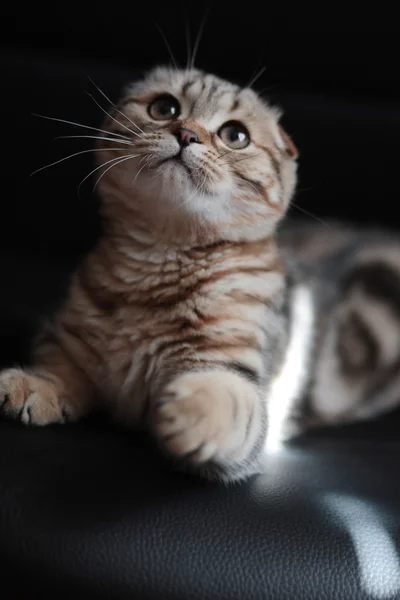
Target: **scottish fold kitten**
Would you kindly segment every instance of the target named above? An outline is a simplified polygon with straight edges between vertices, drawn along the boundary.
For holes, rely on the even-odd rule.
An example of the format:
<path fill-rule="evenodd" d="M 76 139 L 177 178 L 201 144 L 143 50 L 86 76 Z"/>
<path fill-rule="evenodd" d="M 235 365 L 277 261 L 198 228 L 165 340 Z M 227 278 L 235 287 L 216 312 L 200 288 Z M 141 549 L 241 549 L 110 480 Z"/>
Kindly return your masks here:
<path fill-rule="evenodd" d="M 103 233 L 98 243 L 74 273 L 64 305 L 44 327 L 36 343 L 30 370 L 10 369 L 0 374 L 0 403 L 4 414 L 28 424 L 43 425 L 77 420 L 100 405 L 125 425 L 149 430 L 163 452 L 207 477 L 234 481 L 259 471 L 264 448 L 276 434 L 280 413 L 279 437 L 287 437 L 307 425 L 299 411 L 304 411 L 304 398 L 309 397 L 313 422 L 336 422 L 369 416 L 394 404 L 396 381 L 385 376 L 398 360 L 397 300 L 399 287 L 399 247 L 388 242 L 387 251 L 379 244 L 359 253 L 359 241 L 345 245 L 332 241 L 331 252 L 317 252 L 319 232 L 313 232 L 314 249 L 308 257 L 309 234 L 282 232 L 278 249 L 277 226 L 288 209 L 295 185 L 297 149 L 279 124 L 280 112 L 263 101 L 255 92 L 193 69 L 184 71 L 156 68 L 135 84 L 128 86 L 117 105 L 112 106 L 97 139 L 95 172 L 102 203 Z M 390 332 L 390 341 L 377 322 Z"/>

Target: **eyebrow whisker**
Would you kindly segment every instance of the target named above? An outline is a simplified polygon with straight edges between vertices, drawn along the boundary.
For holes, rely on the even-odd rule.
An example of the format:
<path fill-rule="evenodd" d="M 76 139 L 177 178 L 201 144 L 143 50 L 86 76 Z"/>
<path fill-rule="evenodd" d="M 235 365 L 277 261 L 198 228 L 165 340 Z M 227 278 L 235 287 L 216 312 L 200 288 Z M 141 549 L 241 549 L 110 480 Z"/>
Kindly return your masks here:
<path fill-rule="evenodd" d="M 251 88 L 254 84 L 261 76 L 265 71 L 266 70 L 266 66 L 263 66 L 254 76 L 246 86 L 247 88 Z"/>
<path fill-rule="evenodd" d="M 177 72 L 178 70 L 178 66 L 171 48 L 166 36 L 161 28 L 158 24 L 159 23 L 154 23 L 154 24 L 158 30 L 162 38 L 167 49 L 171 59 L 174 67 Z"/>
<path fill-rule="evenodd" d="M 196 59 L 199 46 L 202 36 L 208 15 L 209 14 L 210 6 L 208 6 L 204 14 L 203 18 L 199 27 L 192 53 L 190 64 L 190 69 L 194 69 L 194 64 Z"/>

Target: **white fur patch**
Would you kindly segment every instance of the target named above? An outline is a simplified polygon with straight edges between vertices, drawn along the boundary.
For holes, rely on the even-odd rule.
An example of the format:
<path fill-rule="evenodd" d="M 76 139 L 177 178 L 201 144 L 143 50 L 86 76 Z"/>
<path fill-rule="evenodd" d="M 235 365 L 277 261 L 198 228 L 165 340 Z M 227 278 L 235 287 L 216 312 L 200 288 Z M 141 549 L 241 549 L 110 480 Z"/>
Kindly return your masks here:
<path fill-rule="evenodd" d="M 292 317 L 290 337 L 280 372 L 273 381 L 267 394 L 268 430 L 265 446 L 265 452 L 270 452 L 279 448 L 286 437 L 285 426 L 296 401 L 300 398 L 307 380 L 308 366 L 313 343 L 314 321 L 314 315 L 315 311 L 311 289 L 304 286 L 299 286 L 294 290 L 292 302 Z"/>
<path fill-rule="evenodd" d="M 275 187 L 272 187 L 269 191 L 268 193 L 270 202 L 273 204 L 279 204 L 280 200 L 279 190 Z"/>

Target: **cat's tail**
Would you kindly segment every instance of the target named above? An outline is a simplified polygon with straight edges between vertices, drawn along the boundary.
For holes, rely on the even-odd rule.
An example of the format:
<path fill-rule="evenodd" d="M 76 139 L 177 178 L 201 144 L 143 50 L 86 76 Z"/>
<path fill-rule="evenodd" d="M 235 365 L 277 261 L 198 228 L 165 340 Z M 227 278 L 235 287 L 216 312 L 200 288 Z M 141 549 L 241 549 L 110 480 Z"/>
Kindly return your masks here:
<path fill-rule="evenodd" d="M 310 397 L 313 410 L 321 422 L 334 424 L 373 417 L 400 404 L 400 244 L 387 242 L 359 249 L 347 265 L 340 277 L 340 298 L 329 317 L 320 345 Z"/>

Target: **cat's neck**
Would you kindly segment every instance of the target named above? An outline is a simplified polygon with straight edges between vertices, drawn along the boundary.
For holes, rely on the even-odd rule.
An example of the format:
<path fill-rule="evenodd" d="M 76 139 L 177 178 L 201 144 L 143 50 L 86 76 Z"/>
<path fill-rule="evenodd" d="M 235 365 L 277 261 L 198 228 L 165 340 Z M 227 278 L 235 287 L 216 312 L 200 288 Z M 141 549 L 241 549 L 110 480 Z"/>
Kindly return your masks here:
<path fill-rule="evenodd" d="M 190 260 L 195 260 L 199 257 L 211 257 L 230 254 L 241 255 L 256 255 L 260 256 L 265 254 L 278 256 L 278 249 L 275 232 L 271 232 L 262 237 L 254 239 L 243 238 L 233 235 L 224 235 L 224 231 L 215 231 L 210 228 L 202 228 L 188 225 L 162 228 L 152 228 L 138 219 L 134 222 L 112 222 L 106 225 L 101 241 L 101 245 L 107 254 L 114 255 L 114 261 L 119 256 L 126 258 L 138 258 L 142 261 L 162 265 L 166 262 L 179 262 Z"/>
<path fill-rule="evenodd" d="M 112 304 L 116 297 L 119 304 L 124 297 L 124 302 L 130 305 L 163 306 L 168 307 L 191 298 L 195 290 L 206 284 L 218 286 L 218 281 L 221 277 L 230 275 L 236 278 L 236 293 L 248 293 L 249 277 L 257 278 L 258 284 L 260 275 L 272 272 L 276 274 L 275 283 L 278 289 L 282 288 L 284 269 L 280 259 L 274 235 L 259 241 L 233 242 L 224 240 L 200 245 L 182 245 L 159 242 L 151 243 L 151 239 L 142 235 L 105 235 L 82 267 L 82 273 L 87 284 L 95 289 L 102 289 L 102 295 L 107 296 Z M 222 296 L 224 292 L 221 288 L 218 295 Z"/>
<path fill-rule="evenodd" d="M 145 198 L 141 195 L 127 197 L 126 193 L 115 187 L 107 191 L 107 197 L 103 203 L 101 211 L 103 222 L 104 238 L 115 244 L 137 251 L 158 250 L 162 253 L 169 252 L 184 253 L 200 247 L 206 248 L 219 247 L 225 245 L 251 245 L 262 246 L 275 238 L 276 222 L 271 222 L 270 226 L 261 225 L 256 222 L 247 224 L 243 223 L 239 226 L 226 220 L 217 223 L 204 220 L 195 215 L 177 211 L 172 208 L 168 209 L 163 213 L 152 207 L 152 198 Z"/>
<path fill-rule="evenodd" d="M 279 286 L 283 285 L 282 278 L 283 269 L 279 255 L 274 231 L 268 232 L 263 236 L 238 236 L 228 228 L 222 230 L 206 226 L 195 226 L 189 222 L 180 222 L 175 218 L 163 224 L 137 210 L 135 204 L 113 206 L 106 202 L 103 209 L 104 225 L 102 237 L 82 268 L 85 281 L 95 289 L 102 289 L 104 294 L 108 295 L 111 303 L 122 294 L 128 304 L 158 305 L 161 300 L 167 305 L 190 296 L 193 290 L 207 282 L 217 281 L 222 273 L 238 276 L 237 286 L 245 288 L 250 275 L 258 278 L 261 273 L 276 272 Z"/>

